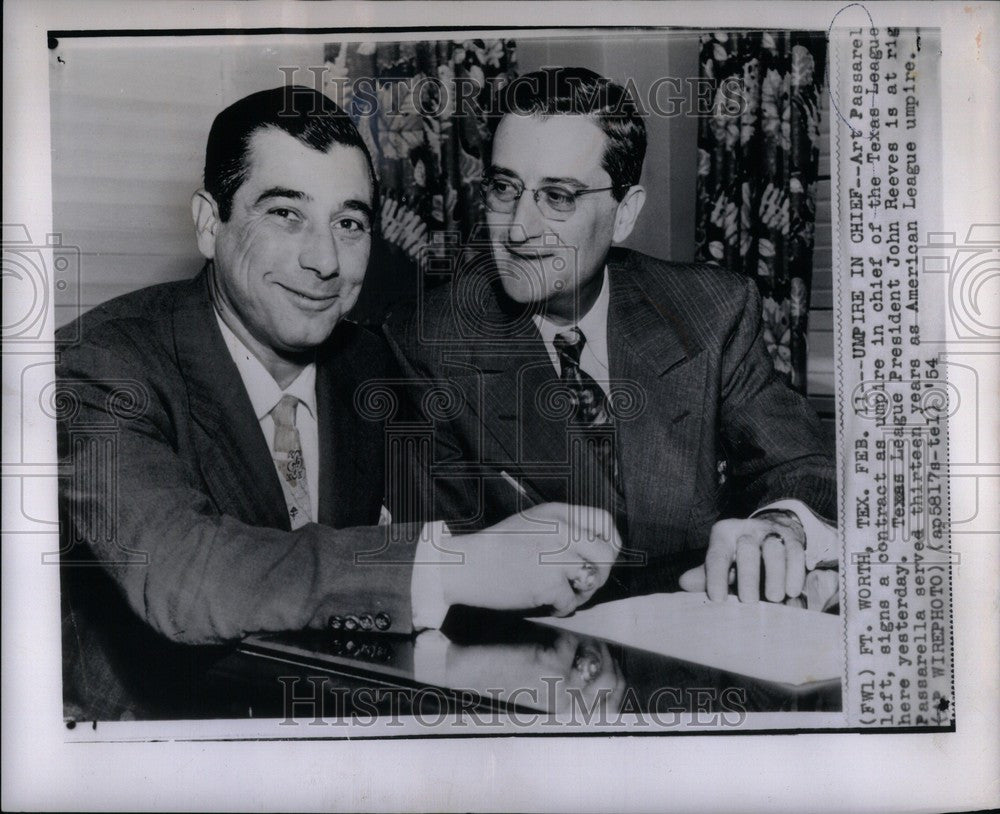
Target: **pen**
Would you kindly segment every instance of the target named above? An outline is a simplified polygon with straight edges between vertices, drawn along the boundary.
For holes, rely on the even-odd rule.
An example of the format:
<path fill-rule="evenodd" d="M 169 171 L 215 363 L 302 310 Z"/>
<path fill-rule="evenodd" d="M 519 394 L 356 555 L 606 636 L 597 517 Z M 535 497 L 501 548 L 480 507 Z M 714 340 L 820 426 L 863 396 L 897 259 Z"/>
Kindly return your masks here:
<path fill-rule="evenodd" d="M 502 470 L 500 474 L 502 479 L 516 491 L 523 498 L 530 500 L 529 496 L 524 486 L 520 483 L 506 471 Z"/>

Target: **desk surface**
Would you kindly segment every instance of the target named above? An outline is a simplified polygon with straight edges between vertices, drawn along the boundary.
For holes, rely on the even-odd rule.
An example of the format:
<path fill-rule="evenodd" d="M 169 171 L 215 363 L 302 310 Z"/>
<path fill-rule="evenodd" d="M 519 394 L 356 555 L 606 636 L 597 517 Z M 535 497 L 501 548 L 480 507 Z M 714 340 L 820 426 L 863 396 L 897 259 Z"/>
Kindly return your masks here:
<path fill-rule="evenodd" d="M 838 680 L 798 686 L 763 681 L 567 631 L 554 629 L 505 614 L 454 608 L 441 632 L 425 633 L 418 638 L 356 632 L 310 631 L 250 637 L 237 651 L 220 660 L 210 672 L 210 717 L 287 717 L 289 699 L 307 697 L 320 686 L 332 704 L 326 715 L 351 714 L 363 693 L 365 714 L 407 714 L 414 709 L 471 708 L 507 711 L 525 709 L 556 713 L 597 705 L 615 714 L 623 710 L 666 713 L 812 711 L 832 712 L 841 710 L 841 688 Z"/>

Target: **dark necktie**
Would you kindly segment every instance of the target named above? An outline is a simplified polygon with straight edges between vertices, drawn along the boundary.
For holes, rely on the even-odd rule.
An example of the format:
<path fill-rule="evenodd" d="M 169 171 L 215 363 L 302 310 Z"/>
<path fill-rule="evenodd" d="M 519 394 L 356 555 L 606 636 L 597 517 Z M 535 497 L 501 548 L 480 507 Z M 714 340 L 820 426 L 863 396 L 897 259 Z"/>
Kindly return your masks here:
<path fill-rule="evenodd" d="M 579 455 L 572 455 L 573 467 L 571 501 L 585 505 L 599 506 L 612 512 L 619 521 L 620 527 L 626 513 L 616 453 L 616 435 L 612 411 L 605 392 L 595 380 L 579 366 L 586 339 L 577 326 L 555 336 L 553 343 L 560 361 L 561 377 L 572 405 L 569 425 L 577 430 L 573 435 L 580 440 Z"/>

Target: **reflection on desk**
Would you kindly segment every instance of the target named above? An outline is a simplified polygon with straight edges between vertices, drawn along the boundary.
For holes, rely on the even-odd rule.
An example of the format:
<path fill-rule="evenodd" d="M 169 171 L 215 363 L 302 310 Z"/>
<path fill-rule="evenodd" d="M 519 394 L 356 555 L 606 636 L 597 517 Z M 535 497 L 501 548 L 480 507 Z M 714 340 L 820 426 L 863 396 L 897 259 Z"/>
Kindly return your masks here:
<path fill-rule="evenodd" d="M 441 632 L 426 632 L 415 638 L 377 634 L 312 631 L 254 636 L 212 670 L 209 685 L 217 717 L 298 718 L 317 714 L 316 700 L 322 696 L 322 715 L 326 718 L 355 715 L 378 716 L 478 711 L 511 712 L 534 710 L 601 723 L 616 715 L 654 713 L 659 724 L 685 714 L 728 713 L 733 724 L 749 711 L 840 711 L 841 691 L 839 679 L 797 686 L 757 679 L 566 630 L 555 629 L 507 614 L 455 607 Z"/>
<path fill-rule="evenodd" d="M 603 603 L 565 618 L 545 617 L 536 620 L 542 624 L 601 638 L 668 656 L 766 681 L 797 686 L 838 679 L 843 671 L 843 628 L 839 616 L 763 601 L 749 603 L 741 601 L 732 593 L 725 602 L 712 601 L 703 593 L 676 592 L 652 594 Z"/>

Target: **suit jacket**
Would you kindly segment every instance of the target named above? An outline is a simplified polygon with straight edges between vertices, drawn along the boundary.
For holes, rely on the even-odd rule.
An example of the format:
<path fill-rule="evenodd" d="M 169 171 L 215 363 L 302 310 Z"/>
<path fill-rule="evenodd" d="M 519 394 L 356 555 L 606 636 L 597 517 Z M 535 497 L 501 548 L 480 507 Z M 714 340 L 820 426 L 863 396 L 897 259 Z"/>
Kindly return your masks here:
<path fill-rule="evenodd" d="M 384 494 L 383 425 L 356 412 L 354 388 L 367 378 L 387 375 L 393 367 L 382 338 L 348 322 L 341 323 L 317 356 L 317 394 L 321 479 L 310 487 L 319 490 L 319 522 L 291 532 L 284 498 L 270 451 L 218 327 L 204 271 L 193 280 L 150 287 L 105 303 L 56 336 L 80 337 L 58 349 L 59 456 L 72 474 L 62 480 L 60 492 L 64 641 L 64 694 L 68 714 L 86 719 L 194 715 L 200 672 L 216 651 L 202 646 L 235 640 L 251 632 L 323 627 L 332 614 L 385 614 L 391 632 L 408 631 L 411 623 L 410 587 L 415 528 L 377 528 Z"/>
<path fill-rule="evenodd" d="M 663 564 L 676 580 L 678 555 L 704 549 L 713 523 L 724 516 L 746 516 L 755 509 L 779 498 L 800 498 L 823 518 L 835 519 L 836 489 L 834 462 L 817 418 L 805 400 L 778 379 L 762 338 L 760 297 L 754 281 L 716 267 L 666 262 L 618 248 L 609 254 L 608 352 L 613 404 L 616 409 L 617 454 L 625 505 L 618 523 L 627 544 L 620 563 Z M 574 494 L 573 483 L 583 458 L 565 414 L 553 399 L 559 378 L 530 315 L 504 301 L 483 262 L 467 262 L 448 285 L 426 293 L 416 307 L 389 320 L 385 330 L 401 366 L 424 387 L 410 390 L 414 404 L 433 405 L 428 389 L 450 390 L 450 411 L 433 410 L 424 418 L 433 428 L 433 453 L 423 458 L 425 498 L 438 516 L 473 527 L 491 523 L 528 503 L 565 500 Z M 517 478 L 528 497 L 519 496 L 509 478 Z"/>

